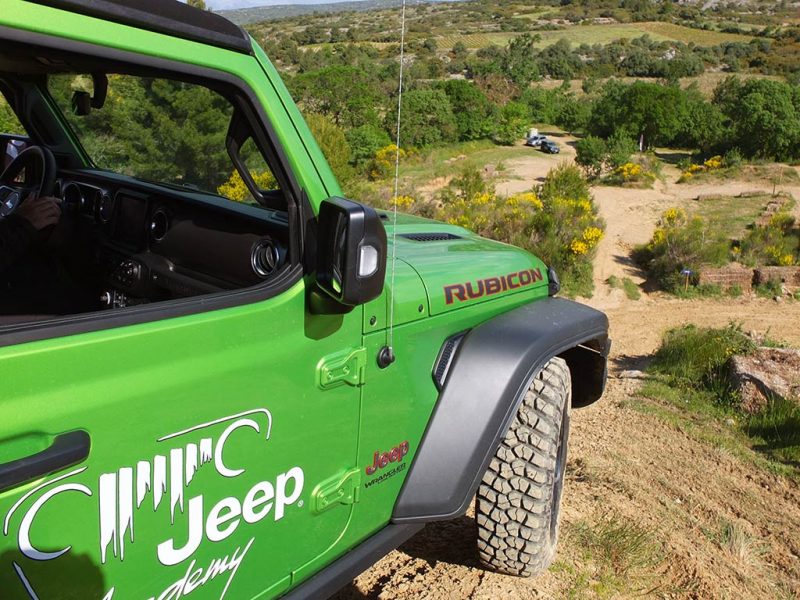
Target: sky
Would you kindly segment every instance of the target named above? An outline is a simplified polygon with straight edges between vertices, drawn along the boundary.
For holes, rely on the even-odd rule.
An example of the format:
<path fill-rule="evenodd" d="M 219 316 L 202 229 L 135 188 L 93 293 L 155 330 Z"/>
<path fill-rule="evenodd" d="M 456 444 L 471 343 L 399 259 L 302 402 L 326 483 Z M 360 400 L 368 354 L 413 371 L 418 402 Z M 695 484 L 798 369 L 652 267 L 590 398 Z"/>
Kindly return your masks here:
<path fill-rule="evenodd" d="M 206 4 L 213 9 L 219 10 L 258 6 L 289 5 L 333 3 L 344 0 L 206 0 Z"/>

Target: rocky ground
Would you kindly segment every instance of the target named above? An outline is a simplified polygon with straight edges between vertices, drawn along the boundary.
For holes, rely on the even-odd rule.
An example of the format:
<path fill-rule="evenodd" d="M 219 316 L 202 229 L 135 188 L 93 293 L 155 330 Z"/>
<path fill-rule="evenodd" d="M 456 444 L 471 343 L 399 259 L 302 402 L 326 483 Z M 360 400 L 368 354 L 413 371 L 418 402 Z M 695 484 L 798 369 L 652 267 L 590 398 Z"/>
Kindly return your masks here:
<path fill-rule="evenodd" d="M 631 246 L 648 240 L 663 209 L 688 202 L 703 190 L 666 183 L 648 191 L 598 188 L 593 191 L 608 225 L 608 234 L 599 251 L 596 272 L 597 295 L 589 303 L 608 312 L 614 343 L 608 392 L 596 406 L 574 412 L 562 518 L 562 538 L 554 567 L 537 579 L 525 580 L 483 571 L 478 564 L 474 543 L 475 525 L 471 515 L 447 523 L 433 524 L 371 568 L 335 597 L 339 600 L 383 599 L 418 599 L 639 598 L 800 598 L 800 486 L 729 450 L 712 435 L 702 437 L 688 423 L 632 407 L 641 381 L 617 378 L 621 370 L 644 367 L 666 329 L 686 323 L 723 327 L 732 321 L 800 347 L 800 302 L 780 302 L 750 297 L 719 300 L 680 300 L 659 294 L 644 294 L 640 301 L 628 300 L 620 290 L 611 290 L 604 282 L 611 275 L 642 280 L 628 258 Z M 552 162 L 525 157 L 507 166 L 512 177 L 497 187 L 502 194 L 529 188 L 531 179 L 543 177 Z M 714 186 L 713 193 L 732 193 L 753 188 L 753 182 Z M 720 435 L 732 424 L 718 423 Z"/>

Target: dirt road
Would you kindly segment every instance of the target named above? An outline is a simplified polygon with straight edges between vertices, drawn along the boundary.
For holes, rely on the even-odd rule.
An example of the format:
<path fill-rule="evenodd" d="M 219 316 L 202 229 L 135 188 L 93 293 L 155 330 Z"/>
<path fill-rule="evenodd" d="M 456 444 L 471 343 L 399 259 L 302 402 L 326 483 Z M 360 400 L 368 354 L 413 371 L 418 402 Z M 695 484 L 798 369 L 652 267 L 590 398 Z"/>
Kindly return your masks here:
<path fill-rule="evenodd" d="M 800 302 L 783 302 L 754 298 L 715 300 L 680 300 L 660 294 L 644 295 L 641 301 L 629 301 L 619 290 L 611 290 L 603 283 L 611 274 L 642 281 L 629 259 L 629 248 L 650 238 L 659 214 L 667 207 L 689 203 L 699 193 L 737 193 L 754 185 L 734 182 L 710 189 L 662 184 L 652 191 L 594 188 L 595 197 L 609 228 L 596 262 L 597 295 L 588 303 L 603 309 L 609 314 L 614 345 L 611 358 L 611 376 L 606 396 L 595 406 L 574 412 L 562 520 L 562 538 L 554 567 L 536 580 L 517 579 L 480 570 L 474 544 L 476 532 L 471 514 L 451 522 L 432 525 L 377 564 L 335 597 L 339 600 L 390 599 L 428 599 L 639 598 L 715 598 L 725 599 L 800 598 L 800 487 L 732 453 L 714 439 L 699 439 L 689 427 L 630 407 L 640 382 L 616 377 L 622 369 L 642 366 L 657 347 L 664 330 L 686 323 L 721 327 L 731 322 L 800 346 Z M 627 527 L 632 527 L 655 547 L 648 553 L 641 547 L 642 565 L 630 572 L 619 565 L 600 568 L 596 556 L 601 550 L 587 550 L 586 531 L 599 531 L 598 544 Z M 552 162 L 524 157 L 507 165 L 511 178 L 497 186 L 500 194 L 529 189 L 531 181 L 544 176 Z M 720 433 L 736 424 L 714 423 Z"/>

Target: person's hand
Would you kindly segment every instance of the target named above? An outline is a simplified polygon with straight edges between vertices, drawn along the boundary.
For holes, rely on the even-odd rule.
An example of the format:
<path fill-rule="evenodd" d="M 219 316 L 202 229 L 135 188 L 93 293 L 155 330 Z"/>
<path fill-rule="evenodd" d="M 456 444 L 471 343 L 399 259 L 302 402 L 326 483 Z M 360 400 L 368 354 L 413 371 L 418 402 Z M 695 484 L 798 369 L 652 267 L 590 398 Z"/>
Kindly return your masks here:
<path fill-rule="evenodd" d="M 59 221 L 61 217 L 61 210 L 57 199 L 50 197 L 38 197 L 31 195 L 16 209 L 15 214 L 24 219 L 36 230 L 40 231 L 50 226 L 56 225 Z"/>

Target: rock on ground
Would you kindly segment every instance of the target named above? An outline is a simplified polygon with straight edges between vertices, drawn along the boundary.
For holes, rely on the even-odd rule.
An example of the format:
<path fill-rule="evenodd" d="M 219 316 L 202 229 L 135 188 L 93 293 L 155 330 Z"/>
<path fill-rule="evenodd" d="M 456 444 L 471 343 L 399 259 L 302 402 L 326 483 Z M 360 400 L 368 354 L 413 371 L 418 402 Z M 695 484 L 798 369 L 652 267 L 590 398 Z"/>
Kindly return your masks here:
<path fill-rule="evenodd" d="M 751 356 L 735 356 L 731 359 L 730 370 L 731 382 L 740 394 L 742 408 L 749 413 L 756 413 L 766 405 L 769 398 L 779 398 L 788 399 L 800 397 L 800 351 L 792 349 L 760 348 Z"/>

